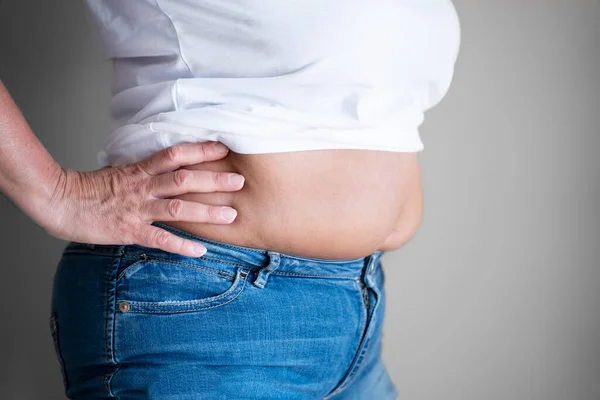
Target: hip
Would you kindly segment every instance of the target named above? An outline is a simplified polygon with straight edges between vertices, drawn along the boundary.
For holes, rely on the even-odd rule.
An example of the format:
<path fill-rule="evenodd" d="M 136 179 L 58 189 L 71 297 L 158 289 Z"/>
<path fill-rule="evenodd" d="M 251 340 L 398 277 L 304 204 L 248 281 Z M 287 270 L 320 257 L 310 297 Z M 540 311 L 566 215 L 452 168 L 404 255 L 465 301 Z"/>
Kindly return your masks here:
<path fill-rule="evenodd" d="M 362 398 L 376 394 L 380 398 L 395 398 L 397 393 L 381 360 L 382 327 L 385 310 L 385 279 L 381 257 L 384 253 L 378 250 L 366 257 L 346 260 L 326 260 L 305 258 L 270 250 L 243 247 L 209 240 L 164 225 L 174 233 L 201 241 L 208 251 L 203 257 L 193 258 L 135 245 L 98 245 L 70 242 L 65 249 L 55 274 L 50 321 L 68 398 L 115 398 L 126 399 L 260 398 L 323 399 Z"/>

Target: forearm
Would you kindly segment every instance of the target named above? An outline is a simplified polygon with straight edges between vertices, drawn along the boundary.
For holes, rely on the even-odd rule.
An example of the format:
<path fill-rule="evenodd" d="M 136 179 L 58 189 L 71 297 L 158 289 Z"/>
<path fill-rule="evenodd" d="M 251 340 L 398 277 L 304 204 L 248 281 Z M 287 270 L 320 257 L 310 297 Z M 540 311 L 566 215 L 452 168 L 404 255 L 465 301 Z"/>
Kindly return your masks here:
<path fill-rule="evenodd" d="M 51 198 L 62 171 L 59 165 L 48 152 L 34 134 L 2 82 L 0 80 L 0 191 L 25 213 L 38 223 L 42 223 L 45 212 L 44 208 Z"/>

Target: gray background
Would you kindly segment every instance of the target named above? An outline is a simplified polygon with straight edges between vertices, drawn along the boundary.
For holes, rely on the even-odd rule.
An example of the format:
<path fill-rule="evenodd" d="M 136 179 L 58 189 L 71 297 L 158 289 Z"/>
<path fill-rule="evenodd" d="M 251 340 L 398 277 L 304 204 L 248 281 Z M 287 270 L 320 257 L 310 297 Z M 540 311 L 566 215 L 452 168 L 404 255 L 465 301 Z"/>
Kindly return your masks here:
<path fill-rule="evenodd" d="M 600 147 L 600 2 L 589 0 L 539 1 L 455 0 L 462 26 L 462 43 L 454 81 L 446 98 L 427 114 L 421 132 L 426 150 L 419 155 L 422 169 L 425 208 L 424 219 L 416 236 L 402 248 L 384 255 L 388 304 L 384 334 L 384 359 L 403 400 L 600 400 L 600 302 L 599 239 L 600 229 L 600 167 L 597 153 Z M 0 7 L 0 76 L 41 141 L 63 167 L 85 170 L 98 169 L 94 159 L 109 128 L 107 104 L 110 98 L 110 63 L 101 59 L 100 50 L 82 1 L 1 0 Z M 0 197 L 1 270 L 0 291 L 0 399 L 63 399 L 61 380 L 48 326 L 49 301 L 54 270 L 65 242 L 48 235 L 4 198 Z"/>

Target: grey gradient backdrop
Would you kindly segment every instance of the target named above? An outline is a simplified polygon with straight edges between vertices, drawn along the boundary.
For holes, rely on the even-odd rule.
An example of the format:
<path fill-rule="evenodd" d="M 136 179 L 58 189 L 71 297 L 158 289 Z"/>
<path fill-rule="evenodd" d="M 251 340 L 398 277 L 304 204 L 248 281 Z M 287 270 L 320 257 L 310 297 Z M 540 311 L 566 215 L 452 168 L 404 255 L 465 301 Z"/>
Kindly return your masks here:
<path fill-rule="evenodd" d="M 600 400 L 600 211 L 600 160 L 600 2 L 594 0 L 534 1 L 454 0 L 462 23 L 462 44 L 454 81 L 445 100 L 428 113 L 421 131 L 426 150 L 419 155 L 422 168 L 425 208 L 424 219 L 416 236 L 402 248 L 384 255 L 388 301 L 384 337 L 384 359 L 403 400 Z M 109 128 L 107 104 L 110 98 L 110 63 L 101 59 L 100 51 L 82 1 L 0 0 L 0 75 L 39 138 L 62 166 L 82 170 L 97 169 L 95 157 Z M 53 274 L 65 242 L 48 235 L 4 198 L 0 197 L 1 270 L 0 291 L 0 399 L 65 399 L 48 326 L 49 304 Z"/>

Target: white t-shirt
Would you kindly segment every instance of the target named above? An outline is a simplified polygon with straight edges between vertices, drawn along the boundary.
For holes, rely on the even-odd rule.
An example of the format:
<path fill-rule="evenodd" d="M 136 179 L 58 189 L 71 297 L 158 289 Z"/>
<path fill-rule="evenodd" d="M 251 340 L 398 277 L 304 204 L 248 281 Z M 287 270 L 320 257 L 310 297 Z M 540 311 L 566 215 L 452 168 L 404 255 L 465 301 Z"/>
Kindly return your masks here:
<path fill-rule="evenodd" d="M 366 149 L 414 153 L 424 148 L 417 128 L 422 124 L 425 111 L 438 103 L 449 89 L 460 44 L 460 26 L 458 16 L 450 0 L 86 0 L 105 58 L 113 60 L 113 98 L 110 105 L 112 129 L 98 158 L 99 164 L 116 166 L 139 161 L 164 148 L 184 142 L 220 141 L 235 152 L 249 154 L 325 149 Z"/>

